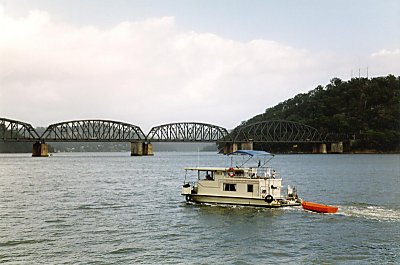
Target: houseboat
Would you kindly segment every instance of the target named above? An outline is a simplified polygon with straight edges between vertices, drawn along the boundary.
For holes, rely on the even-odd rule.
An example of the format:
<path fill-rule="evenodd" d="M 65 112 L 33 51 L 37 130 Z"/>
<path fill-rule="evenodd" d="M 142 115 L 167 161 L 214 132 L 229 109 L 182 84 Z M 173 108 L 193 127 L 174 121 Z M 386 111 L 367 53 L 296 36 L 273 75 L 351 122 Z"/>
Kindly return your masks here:
<path fill-rule="evenodd" d="M 275 156 L 270 153 L 264 151 L 244 150 L 239 150 L 228 155 L 231 159 L 229 167 L 201 167 L 185 168 L 185 178 L 181 194 L 185 197 L 188 202 L 240 205 L 257 206 L 273 208 L 273 207 L 300 206 L 301 202 L 297 195 L 296 188 L 291 186 L 283 187 L 282 180 L 277 172 L 266 164 Z M 198 179 L 191 182 L 191 177 Z M 233 159 L 235 157 L 240 159 Z"/>

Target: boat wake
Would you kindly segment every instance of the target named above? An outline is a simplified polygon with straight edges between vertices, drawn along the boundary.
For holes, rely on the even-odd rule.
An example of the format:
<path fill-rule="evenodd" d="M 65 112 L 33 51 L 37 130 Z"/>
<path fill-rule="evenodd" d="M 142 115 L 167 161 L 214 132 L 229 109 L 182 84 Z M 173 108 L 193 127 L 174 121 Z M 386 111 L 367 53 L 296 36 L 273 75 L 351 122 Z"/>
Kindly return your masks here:
<path fill-rule="evenodd" d="M 369 219 L 378 221 L 387 222 L 400 222 L 400 209 L 392 209 L 381 206 L 376 206 L 368 205 L 370 206 L 339 206 L 339 212 L 336 214 L 352 217 Z"/>
<path fill-rule="evenodd" d="M 350 206 L 348 205 L 337 205 L 339 209 L 338 213 L 328 214 L 331 215 L 338 215 L 350 217 L 367 219 L 382 222 L 400 222 L 400 209 L 391 209 L 383 206 L 363 205 Z M 237 205 L 221 204 L 205 203 L 200 203 L 186 202 L 187 205 L 195 205 L 200 206 L 224 208 L 251 209 L 257 209 L 257 211 L 274 211 L 297 212 L 303 212 L 304 210 L 301 206 L 285 207 L 274 209 L 268 208 L 247 206 Z M 312 212 L 306 211 L 309 213 L 314 213 Z M 314 214 L 320 214 L 319 212 Z"/>

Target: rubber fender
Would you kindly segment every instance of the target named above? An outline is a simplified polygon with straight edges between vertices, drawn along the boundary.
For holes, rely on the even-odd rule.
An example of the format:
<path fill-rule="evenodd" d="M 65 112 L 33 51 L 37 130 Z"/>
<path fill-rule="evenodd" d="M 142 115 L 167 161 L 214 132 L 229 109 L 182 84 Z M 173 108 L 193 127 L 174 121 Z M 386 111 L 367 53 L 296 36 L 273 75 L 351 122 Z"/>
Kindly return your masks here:
<path fill-rule="evenodd" d="M 265 198 L 265 202 L 270 203 L 274 200 L 272 195 L 267 195 Z"/>

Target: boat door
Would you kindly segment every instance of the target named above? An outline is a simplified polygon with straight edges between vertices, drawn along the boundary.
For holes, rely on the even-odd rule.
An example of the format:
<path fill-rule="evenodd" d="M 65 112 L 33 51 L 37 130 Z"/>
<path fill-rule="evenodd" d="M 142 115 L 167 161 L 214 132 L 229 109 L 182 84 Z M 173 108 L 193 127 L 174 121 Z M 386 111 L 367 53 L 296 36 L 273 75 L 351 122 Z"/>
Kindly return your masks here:
<path fill-rule="evenodd" d="M 260 184 L 254 184 L 254 191 L 253 196 L 257 198 L 260 196 L 259 190 L 260 192 L 259 185 Z"/>
<path fill-rule="evenodd" d="M 250 184 L 247 184 L 247 192 L 250 197 L 250 194 L 252 198 L 258 198 L 259 196 L 259 185 L 254 183 Z"/>

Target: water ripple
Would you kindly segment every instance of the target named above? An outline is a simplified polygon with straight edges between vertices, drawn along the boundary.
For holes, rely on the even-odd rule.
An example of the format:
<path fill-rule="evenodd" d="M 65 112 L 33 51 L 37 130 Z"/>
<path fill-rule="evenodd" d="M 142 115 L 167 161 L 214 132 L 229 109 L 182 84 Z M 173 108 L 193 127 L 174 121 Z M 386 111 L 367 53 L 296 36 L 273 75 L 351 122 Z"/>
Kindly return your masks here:
<path fill-rule="evenodd" d="M 306 213 L 300 206 L 278 209 L 223 205 L 214 205 L 186 203 L 184 197 L 179 194 L 184 176 L 182 168 L 197 164 L 197 154 L 168 153 L 158 153 L 153 157 L 131 157 L 127 154 L 55 154 L 49 159 L 36 159 L 16 155 L 0 156 L 0 263 L 17 264 L 243 264 L 399 264 L 399 236 L 400 209 L 398 204 L 400 185 L 396 171 L 399 156 L 338 156 L 332 155 L 296 156 L 276 156 L 272 163 L 284 177 L 285 184 L 294 184 L 303 198 L 339 205 L 339 213 L 330 215 Z M 209 153 L 200 157 L 201 165 L 221 166 L 227 162 L 224 156 Z M 380 171 L 381 178 L 366 178 Z M 380 195 L 379 201 L 371 201 L 377 191 Z M 384 182 L 386 189 L 378 190 Z"/>

